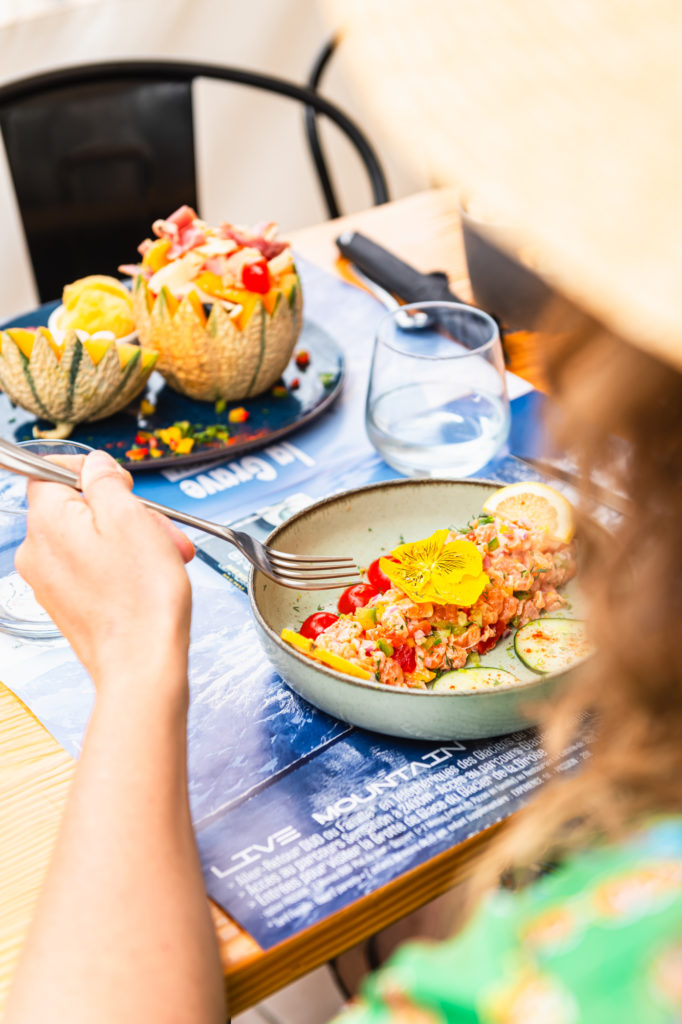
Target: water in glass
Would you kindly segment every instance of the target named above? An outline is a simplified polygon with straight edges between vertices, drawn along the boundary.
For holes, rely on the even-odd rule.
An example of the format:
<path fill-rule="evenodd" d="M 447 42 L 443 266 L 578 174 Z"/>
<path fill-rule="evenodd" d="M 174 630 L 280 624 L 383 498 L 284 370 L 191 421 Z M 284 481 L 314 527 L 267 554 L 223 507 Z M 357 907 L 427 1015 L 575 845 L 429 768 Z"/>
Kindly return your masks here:
<path fill-rule="evenodd" d="M 366 426 L 370 440 L 388 463 L 404 475 L 455 478 L 472 474 L 494 457 L 506 440 L 510 422 L 502 353 L 496 324 L 489 316 L 473 308 L 454 304 L 425 303 L 402 307 L 403 312 L 428 312 L 431 321 L 426 329 L 404 330 L 391 314 L 380 325 L 376 341 L 366 408 Z"/>

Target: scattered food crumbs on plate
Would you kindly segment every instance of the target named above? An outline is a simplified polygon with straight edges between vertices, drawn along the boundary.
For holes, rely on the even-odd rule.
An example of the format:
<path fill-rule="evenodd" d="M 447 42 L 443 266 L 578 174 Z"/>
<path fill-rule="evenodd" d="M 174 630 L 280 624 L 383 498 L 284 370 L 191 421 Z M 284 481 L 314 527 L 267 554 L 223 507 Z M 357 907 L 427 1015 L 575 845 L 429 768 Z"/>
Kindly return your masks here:
<path fill-rule="evenodd" d="M 156 410 L 156 406 L 145 398 L 140 402 L 139 412 L 142 417 L 148 417 L 154 414 Z"/>
<path fill-rule="evenodd" d="M 310 362 L 310 356 L 307 350 L 299 350 L 296 354 L 295 359 L 296 365 L 301 369 L 306 369 Z"/>
<path fill-rule="evenodd" d="M 273 396 L 279 398 L 286 397 L 289 393 L 287 387 L 281 384 L 278 384 L 272 387 L 271 392 Z"/>
<path fill-rule="evenodd" d="M 243 407 L 237 407 L 230 410 L 228 414 L 228 421 L 231 423 L 239 423 L 246 422 L 250 417 L 249 412 Z"/>

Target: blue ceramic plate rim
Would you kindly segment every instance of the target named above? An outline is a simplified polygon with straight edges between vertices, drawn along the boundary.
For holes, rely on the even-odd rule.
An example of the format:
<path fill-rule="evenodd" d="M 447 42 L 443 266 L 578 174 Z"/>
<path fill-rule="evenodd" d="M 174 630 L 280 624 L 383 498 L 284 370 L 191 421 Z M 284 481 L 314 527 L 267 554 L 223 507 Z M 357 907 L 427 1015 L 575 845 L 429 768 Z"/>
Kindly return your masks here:
<path fill-rule="evenodd" d="M 339 396 L 344 384 L 346 371 L 343 350 L 325 328 L 314 321 L 307 321 L 326 335 L 326 340 L 333 349 L 339 363 L 339 375 L 335 385 L 325 393 L 313 407 L 288 424 L 250 439 L 210 448 L 199 449 L 192 453 L 168 456 L 142 461 L 121 460 L 121 464 L 130 471 L 141 472 L 178 466 L 206 464 L 231 458 L 272 443 L 310 423 L 332 406 Z M 60 305 L 60 300 L 53 300 L 27 312 L 12 317 L 0 324 L 0 330 L 13 327 L 46 325 L 50 316 Z M 0 390 L 0 402 L 6 398 Z M 304 326 L 307 319 L 304 314 Z"/>

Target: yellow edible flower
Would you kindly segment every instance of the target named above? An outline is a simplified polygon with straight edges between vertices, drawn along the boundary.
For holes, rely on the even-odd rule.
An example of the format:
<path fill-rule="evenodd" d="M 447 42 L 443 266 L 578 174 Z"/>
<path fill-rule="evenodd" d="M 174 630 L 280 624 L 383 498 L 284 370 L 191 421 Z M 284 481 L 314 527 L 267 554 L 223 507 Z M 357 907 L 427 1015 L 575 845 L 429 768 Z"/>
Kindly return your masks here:
<path fill-rule="evenodd" d="M 441 604 L 455 604 L 462 607 L 468 607 L 474 604 L 489 581 L 487 576 L 482 570 L 482 555 L 474 543 L 464 539 L 458 539 L 446 544 L 449 530 L 442 528 L 426 539 L 401 545 L 392 551 L 395 561 L 384 558 L 380 559 L 380 568 L 390 580 L 415 602 L 432 601 Z"/>

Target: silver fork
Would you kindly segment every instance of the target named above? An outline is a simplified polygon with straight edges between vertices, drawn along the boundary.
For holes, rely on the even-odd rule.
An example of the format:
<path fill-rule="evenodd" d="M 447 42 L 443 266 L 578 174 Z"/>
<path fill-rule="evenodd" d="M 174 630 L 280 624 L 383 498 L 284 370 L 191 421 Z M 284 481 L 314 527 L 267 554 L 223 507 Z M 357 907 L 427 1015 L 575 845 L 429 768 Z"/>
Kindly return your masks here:
<path fill-rule="evenodd" d="M 271 550 L 247 534 L 165 506 L 138 496 L 139 501 L 149 509 L 176 521 L 216 536 L 232 544 L 260 571 L 276 583 L 299 591 L 345 588 L 355 583 L 360 574 L 352 558 L 331 556 L 311 557 Z M 81 491 L 79 477 L 70 470 L 32 452 L 0 439 L 0 466 L 29 478 L 64 484 Z"/>

